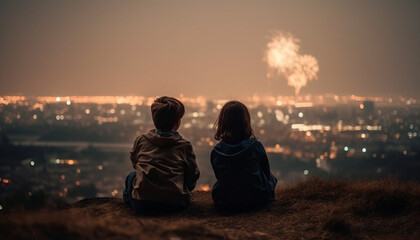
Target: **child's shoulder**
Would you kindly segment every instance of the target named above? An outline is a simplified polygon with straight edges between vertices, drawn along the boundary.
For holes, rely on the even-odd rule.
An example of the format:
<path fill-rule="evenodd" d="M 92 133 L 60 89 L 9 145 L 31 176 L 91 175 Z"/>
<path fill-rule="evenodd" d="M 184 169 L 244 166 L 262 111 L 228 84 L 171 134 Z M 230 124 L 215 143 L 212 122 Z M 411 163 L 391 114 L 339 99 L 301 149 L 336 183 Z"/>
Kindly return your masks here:
<path fill-rule="evenodd" d="M 177 140 L 177 144 L 181 146 L 189 147 L 193 147 L 192 146 L 191 142 L 187 140 L 180 135 L 179 134 L 179 139 Z"/>
<path fill-rule="evenodd" d="M 142 133 L 136 137 L 134 141 L 136 143 L 146 140 L 146 137 L 147 133 Z"/>
<path fill-rule="evenodd" d="M 261 142 L 255 139 L 255 144 L 253 144 L 254 146 L 255 151 L 259 153 L 257 154 L 265 155 L 267 154 L 264 146 Z"/>
<path fill-rule="evenodd" d="M 138 145 L 138 144 L 142 139 L 143 136 L 141 135 L 143 134 L 139 135 L 135 138 L 134 143 L 134 145 Z"/>
<path fill-rule="evenodd" d="M 247 148 L 249 149 L 253 150 L 251 151 L 265 152 L 265 149 L 263 145 L 260 141 L 255 138 L 251 138 L 244 140 L 249 147 Z"/>
<path fill-rule="evenodd" d="M 255 145 L 260 146 L 264 147 L 263 146 L 263 144 L 258 140 L 256 139 L 252 139 L 255 141 Z"/>

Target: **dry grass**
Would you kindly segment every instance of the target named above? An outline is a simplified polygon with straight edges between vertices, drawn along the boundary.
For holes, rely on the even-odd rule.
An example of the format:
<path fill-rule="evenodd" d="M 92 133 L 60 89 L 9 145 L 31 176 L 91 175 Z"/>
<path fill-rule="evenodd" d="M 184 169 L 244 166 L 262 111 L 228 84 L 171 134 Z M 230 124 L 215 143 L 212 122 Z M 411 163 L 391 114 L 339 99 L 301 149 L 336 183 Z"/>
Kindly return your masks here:
<path fill-rule="evenodd" d="M 277 189 L 275 201 L 264 208 L 243 213 L 231 214 L 220 213 L 214 209 L 209 192 L 195 192 L 192 206 L 186 211 L 163 216 L 136 216 L 119 198 L 105 198 L 87 199 L 77 203 L 66 209 L 41 211 L 25 213 L 20 212 L 10 213 L 0 217 L 0 233 L 3 239 L 153 239 L 169 239 L 173 240 L 184 239 L 420 239 L 420 184 L 401 183 L 394 179 L 352 182 L 343 180 L 327 180 L 314 178 L 302 183 Z"/>

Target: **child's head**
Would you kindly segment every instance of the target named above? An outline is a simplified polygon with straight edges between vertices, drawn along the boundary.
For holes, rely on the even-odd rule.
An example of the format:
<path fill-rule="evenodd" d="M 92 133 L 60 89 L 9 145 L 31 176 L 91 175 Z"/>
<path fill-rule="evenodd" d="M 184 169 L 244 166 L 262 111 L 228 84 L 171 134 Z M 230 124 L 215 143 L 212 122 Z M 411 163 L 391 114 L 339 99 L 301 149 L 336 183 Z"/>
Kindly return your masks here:
<path fill-rule="evenodd" d="M 185 112 L 184 105 L 180 101 L 176 99 L 171 97 L 164 96 L 156 99 L 155 100 L 151 107 L 152 116 L 154 124 L 156 129 L 176 131 L 180 125 L 180 121 L 183 116 Z"/>
<path fill-rule="evenodd" d="M 251 137 L 255 138 L 251 125 L 250 116 L 249 112 L 246 106 L 242 103 L 238 101 L 230 101 L 225 104 L 221 110 L 220 114 L 215 124 L 216 131 L 215 138 L 217 140 L 223 140 L 229 143 L 237 143 L 243 140 Z"/>

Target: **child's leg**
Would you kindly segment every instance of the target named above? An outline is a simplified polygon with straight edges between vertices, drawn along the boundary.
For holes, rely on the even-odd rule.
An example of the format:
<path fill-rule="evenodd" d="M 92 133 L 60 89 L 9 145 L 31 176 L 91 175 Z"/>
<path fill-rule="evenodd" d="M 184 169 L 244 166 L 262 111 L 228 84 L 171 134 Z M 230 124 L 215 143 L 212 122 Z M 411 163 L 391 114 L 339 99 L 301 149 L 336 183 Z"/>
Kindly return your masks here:
<path fill-rule="evenodd" d="M 126 177 L 125 184 L 125 189 L 123 193 L 123 198 L 124 202 L 131 205 L 132 199 L 131 193 L 133 189 L 133 182 L 136 176 L 136 173 L 137 172 L 133 171 Z"/>

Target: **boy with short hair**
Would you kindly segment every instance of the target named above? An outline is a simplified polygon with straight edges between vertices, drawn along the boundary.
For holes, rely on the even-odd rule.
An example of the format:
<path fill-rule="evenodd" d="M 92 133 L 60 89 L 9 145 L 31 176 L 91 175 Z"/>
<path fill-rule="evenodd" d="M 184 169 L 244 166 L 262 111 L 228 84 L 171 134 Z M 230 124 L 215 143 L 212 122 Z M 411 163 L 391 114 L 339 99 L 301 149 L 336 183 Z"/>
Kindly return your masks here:
<path fill-rule="evenodd" d="M 125 182 L 125 188 L 123 196 L 125 202 L 131 205 L 136 213 L 146 213 L 163 212 L 185 208 L 189 206 L 191 191 L 195 188 L 196 182 L 199 177 L 200 172 L 197 166 L 191 143 L 183 138 L 177 131 L 181 123 L 181 119 L 185 112 L 184 105 L 178 100 L 174 98 L 165 96 L 156 99 L 151 107 L 153 121 L 156 128 L 137 137 L 130 152 L 130 156 L 134 170 L 137 170 L 128 175 Z"/>

